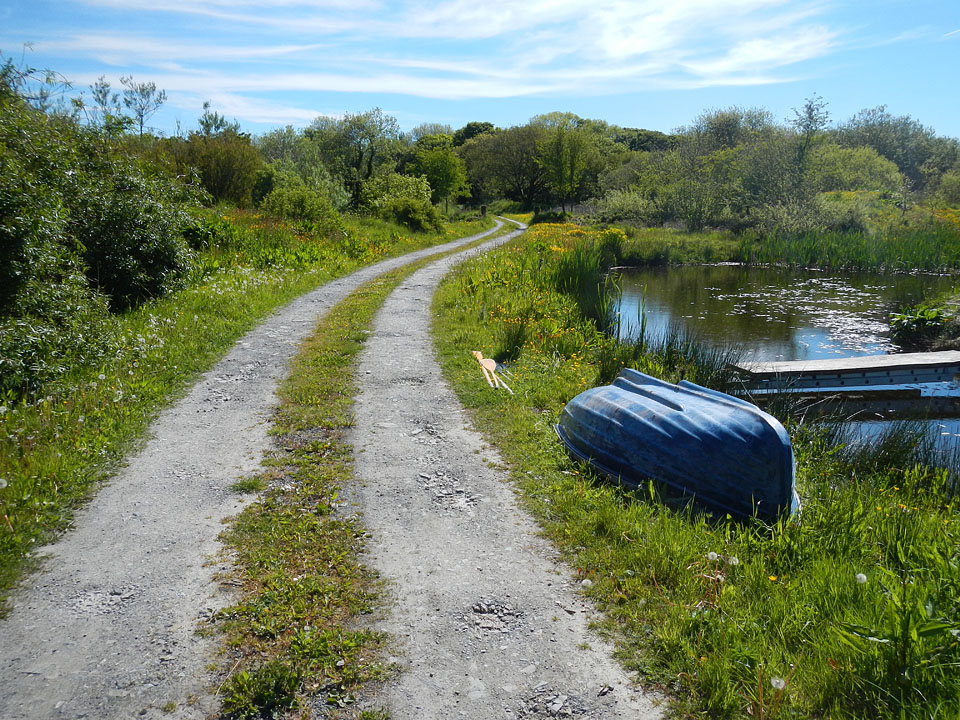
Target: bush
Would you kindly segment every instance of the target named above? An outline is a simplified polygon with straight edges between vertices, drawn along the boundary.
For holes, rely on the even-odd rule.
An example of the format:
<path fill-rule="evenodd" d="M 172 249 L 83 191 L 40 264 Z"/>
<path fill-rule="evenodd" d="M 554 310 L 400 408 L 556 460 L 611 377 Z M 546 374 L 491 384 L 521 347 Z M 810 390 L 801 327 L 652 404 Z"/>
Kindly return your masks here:
<path fill-rule="evenodd" d="M 43 391 L 45 386 L 81 366 L 95 365 L 111 346 L 112 337 L 108 303 L 119 310 L 178 287 L 190 265 L 191 254 L 180 231 L 188 219 L 183 209 L 196 196 L 177 181 L 152 179 L 143 169 L 121 155 L 116 138 L 94 129 L 80 127 L 74 118 L 35 110 L 10 78 L 20 77 L 6 65 L 0 68 L 0 390 L 8 400 Z"/>
<path fill-rule="evenodd" d="M 74 213 L 69 225 L 73 234 L 84 248 L 83 256 L 91 283 L 110 298 L 111 308 L 121 310 L 135 306 L 150 298 L 159 297 L 182 286 L 191 262 L 191 254 L 181 232 L 190 221 L 177 199 L 171 199 L 165 183 L 147 178 L 135 168 L 116 163 L 101 177 L 99 182 L 83 189 L 76 201 Z"/>
<path fill-rule="evenodd" d="M 380 210 L 380 214 L 384 219 L 393 220 L 414 230 L 424 232 L 430 230 L 442 231 L 443 227 L 443 220 L 438 210 L 430 201 L 409 197 L 398 197 L 390 199 L 383 204 Z"/>
<path fill-rule="evenodd" d="M 364 183 L 361 190 L 360 207 L 375 214 L 379 214 L 394 201 L 403 198 L 430 203 L 431 199 L 431 188 L 425 177 L 404 175 L 396 173 L 390 173 L 374 177 Z"/>
<path fill-rule="evenodd" d="M 656 217 L 656 211 L 651 201 L 639 191 L 629 190 L 613 190 L 607 193 L 603 198 L 592 201 L 596 218 L 602 223 L 625 222 L 641 225 L 654 224 Z"/>
<path fill-rule="evenodd" d="M 338 223 L 340 218 L 338 213 L 327 198 L 308 188 L 304 185 L 287 185 L 274 188 L 264 199 L 261 206 L 266 211 L 278 216 L 321 225 Z"/>

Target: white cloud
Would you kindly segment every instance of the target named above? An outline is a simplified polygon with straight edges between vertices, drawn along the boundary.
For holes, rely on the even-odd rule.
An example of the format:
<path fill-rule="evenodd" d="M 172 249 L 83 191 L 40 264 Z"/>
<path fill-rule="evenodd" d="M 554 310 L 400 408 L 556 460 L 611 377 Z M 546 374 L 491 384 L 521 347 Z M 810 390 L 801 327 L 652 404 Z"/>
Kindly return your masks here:
<path fill-rule="evenodd" d="M 606 94 L 635 90 L 759 84 L 788 80 L 782 72 L 835 51 L 840 31 L 815 22 L 825 7 L 813 1 L 759 0 L 597 0 L 589 4 L 579 0 L 487 0 L 380 2 L 376 0 L 76 0 L 90 6 L 121 9 L 133 31 L 108 24 L 94 32 L 73 31 L 39 41 L 38 48 L 76 58 L 89 58 L 150 80 L 168 91 L 210 97 L 216 93 L 264 95 L 273 92 L 335 92 L 394 93 L 438 99 L 504 98 L 540 94 Z M 238 113 L 274 112 L 272 107 L 238 104 Z"/>

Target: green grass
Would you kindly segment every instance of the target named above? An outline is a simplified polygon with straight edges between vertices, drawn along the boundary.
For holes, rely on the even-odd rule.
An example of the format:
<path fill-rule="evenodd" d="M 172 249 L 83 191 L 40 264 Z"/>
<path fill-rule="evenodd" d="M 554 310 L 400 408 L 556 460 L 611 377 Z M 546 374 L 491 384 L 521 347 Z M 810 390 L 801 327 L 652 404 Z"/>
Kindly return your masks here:
<path fill-rule="evenodd" d="M 384 673 L 374 654 L 384 638 L 373 632 L 356 628 L 358 617 L 372 610 L 377 592 L 376 578 L 358 562 L 364 531 L 357 518 L 339 509 L 339 490 L 352 476 L 352 452 L 344 437 L 352 423 L 352 403 L 356 390 L 353 369 L 365 338 L 363 331 L 387 295 L 413 268 L 403 268 L 364 286 L 329 312 L 301 349 L 289 377 L 280 388 L 281 406 L 274 420 L 278 446 L 262 478 L 267 487 L 261 496 L 234 521 L 222 539 L 235 554 L 236 575 L 243 584 L 242 601 L 218 614 L 214 621 L 224 634 L 233 673 L 223 686 L 224 710 L 239 718 L 256 718 L 281 708 L 306 707 L 306 697 L 320 692 L 331 706 L 351 704 L 357 686 Z"/>
<path fill-rule="evenodd" d="M 242 599 L 212 620 L 224 636 L 230 673 L 222 686 L 223 708 L 235 718 L 257 718 L 295 708 L 302 718 L 319 695 L 332 717 L 338 712 L 350 713 L 362 684 L 381 678 L 387 671 L 378 654 L 385 637 L 363 628 L 363 617 L 381 602 L 377 578 L 362 565 L 359 555 L 366 532 L 357 516 L 340 508 L 339 490 L 352 480 L 353 449 L 344 438 L 353 422 L 352 407 L 356 389 L 355 366 L 376 310 L 403 279 L 435 258 L 429 258 L 388 273 L 362 287 L 332 309 L 301 348 L 279 392 L 281 403 L 273 422 L 277 448 L 258 479 L 264 491 L 231 525 L 222 538 L 233 557 L 236 580 L 242 584 Z M 360 717 L 386 717 L 377 711 L 368 711 Z"/>
<path fill-rule="evenodd" d="M 681 376 L 711 385 L 712 365 L 693 349 L 677 354 L 675 347 L 618 348 L 578 311 L 575 300 L 549 284 L 550 267 L 572 242 L 596 242 L 589 231 L 568 226 L 538 227 L 505 249 L 469 263 L 445 281 L 435 300 L 437 344 L 446 375 L 491 442 L 500 448 L 526 503 L 578 576 L 593 580 L 588 592 L 606 616 L 601 628 L 616 641 L 618 657 L 646 683 L 666 688 L 679 715 L 716 717 L 953 718 L 960 700 L 960 524 L 947 472 L 918 465 L 912 452 L 891 452 L 893 441 L 873 452 L 839 450 L 832 433 L 816 427 L 790 426 L 798 465 L 798 488 L 805 506 L 802 522 L 783 520 L 772 527 L 732 521 L 661 503 L 655 486 L 630 493 L 612 486 L 565 457 L 551 429 L 566 401 L 581 390 L 608 379 L 622 361 L 674 382 Z M 508 379 L 515 396 L 491 392 L 477 374 L 466 347 L 494 357 L 509 344 Z"/>
<path fill-rule="evenodd" d="M 883 272 L 957 272 L 960 268 L 960 231 L 954 226 L 939 224 L 924 228 L 914 228 L 873 233 L 857 232 L 825 232 L 796 234 L 774 233 L 759 237 L 749 233 L 742 236 L 739 258 L 742 262 L 780 264 L 802 267 L 815 267 L 834 270 L 873 270 Z"/>
<path fill-rule="evenodd" d="M 439 234 L 412 234 L 397 226 L 377 221 L 360 221 L 348 226 L 351 234 L 377 248 L 376 252 L 352 258 L 339 237 L 331 239 L 311 234 L 307 229 L 249 213 L 235 212 L 225 218 L 207 219 L 214 226 L 201 250 L 191 287 L 116 318 L 113 352 L 100 367 L 68 374 L 55 389 L 38 397 L 0 405 L 0 594 L 5 594 L 33 562 L 33 550 L 69 526 L 73 512 L 111 472 L 161 408 L 183 391 L 196 376 L 213 365 L 236 341 L 271 312 L 306 291 L 369 262 L 479 231 L 493 223 L 460 223 Z"/>

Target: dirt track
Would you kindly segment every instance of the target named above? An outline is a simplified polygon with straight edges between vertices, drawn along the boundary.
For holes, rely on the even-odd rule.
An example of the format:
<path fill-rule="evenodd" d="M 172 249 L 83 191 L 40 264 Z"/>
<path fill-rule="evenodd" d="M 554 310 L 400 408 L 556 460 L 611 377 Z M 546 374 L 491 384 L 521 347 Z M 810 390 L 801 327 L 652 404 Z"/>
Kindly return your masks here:
<path fill-rule="evenodd" d="M 589 614 L 531 521 L 521 513 L 501 474 L 484 463 L 480 436 L 468 429 L 459 404 L 442 382 L 429 345 L 429 306 L 433 288 L 455 259 L 443 259 L 405 280 L 380 312 L 363 359 L 354 439 L 361 486 L 352 491 L 373 534 L 369 562 L 391 580 L 396 606 L 383 625 L 399 639 L 396 660 L 408 669 L 371 704 L 388 706 L 396 720 L 432 718 L 642 718 L 659 716 L 649 700 L 633 689 L 604 646 L 585 629 Z M 208 667 L 216 642 L 195 635 L 196 622 L 231 599 L 214 579 L 221 521 L 240 510 L 242 500 L 228 488 L 239 478 L 254 472 L 269 445 L 267 426 L 276 387 L 296 349 L 324 313 L 362 283 L 387 270 L 477 238 L 468 238 L 375 265 L 333 282 L 296 300 L 248 335 L 181 400 L 156 419 L 146 444 L 76 519 L 75 529 L 48 549 L 46 566 L 13 595 L 11 614 L 0 623 L 0 718 L 206 718 L 216 707 Z"/>
<path fill-rule="evenodd" d="M 41 552 L 49 556 L 42 571 L 29 578 L 11 599 L 12 611 L 0 624 L 0 719 L 33 720 L 44 718 L 205 718 L 217 705 L 208 692 L 212 677 L 207 669 L 216 646 L 193 632 L 199 619 L 228 603 L 229 595 L 212 579 L 219 568 L 206 562 L 218 552 L 222 520 L 240 510 L 241 498 L 229 489 L 239 478 L 256 471 L 269 443 L 267 428 L 278 380 L 285 375 L 289 360 L 322 315 L 361 284 L 387 270 L 474 240 L 475 236 L 382 262 L 330 283 L 294 301 L 246 336 L 178 402 L 152 423 L 149 441 L 75 519 L 75 529 Z M 175 713 L 162 711 L 168 703 L 177 703 Z"/>
<path fill-rule="evenodd" d="M 632 688 L 626 675 L 610 658 L 610 649 L 586 628 L 592 611 L 579 599 L 568 571 L 558 566 L 553 551 L 518 505 L 504 473 L 487 463 L 498 459 L 469 426 L 459 403 L 443 381 L 430 342 L 430 303 L 437 283 L 461 255 L 439 260 L 414 274 L 393 293 L 379 313 L 363 353 L 353 441 L 357 451 L 355 471 L 361 482 L 352 492 L 373 537 L 368 562 L 392 583 L 395 605 L 381 627 L 398 639 L 396 660 L 405 670 L 372 704 L 385 706 L 397 720 L 524 718 L 660 718 L 651 698 Z M 484 383 L 478 365 L 477 382 Z"/>

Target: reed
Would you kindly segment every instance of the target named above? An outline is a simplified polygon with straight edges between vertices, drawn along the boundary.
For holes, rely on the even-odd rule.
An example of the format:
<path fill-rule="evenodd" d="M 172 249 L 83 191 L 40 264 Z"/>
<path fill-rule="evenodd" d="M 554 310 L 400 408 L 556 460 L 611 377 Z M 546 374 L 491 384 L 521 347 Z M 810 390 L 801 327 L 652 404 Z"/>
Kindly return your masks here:
<path fill-rule="evenodd" d="M 722 385 L 727 357 L 675 332 L 631 345 L 617 342 L 581 316 L 575 303 L 538 273 L 518 271 L 548 262 L 575 242 L 591 240 L 589 231 L 568 226 L 536 229 L 510 247 L 465 265 L 442 286 L 435 301 L 438 352 L 448 379 L 509 465 L 524 502 L 561 550 L 574 580 L 591 579 L 588 594 L 605 614 L 603 628 L 616 641 L 620 660 L 647 682 L 668 689 L 678 715 L 722 717 L 951 718 L 960 700 L 960 565 L 956 561 L 960 524 L 948 472 L 913 442 L 907 425 L 871 447 L 852 447 L 829 425 L 788 423 L 797 462 L 797 486 L 805 508 L 799 522 L 785 517 L 775 524 L 741 523 L 663 504 L 652 489 L 626 493 L 567 458 L 551 429 L 565 403 L 575 394 L 614 375 L 624 363 L 673 382 L 682 376 L 706 385 Z M 523 312 L 527 338 L 509 364 L 515 396 L 493 392 L 478 378 L 468 349 L 492 348 L 505 320 Z"/>

